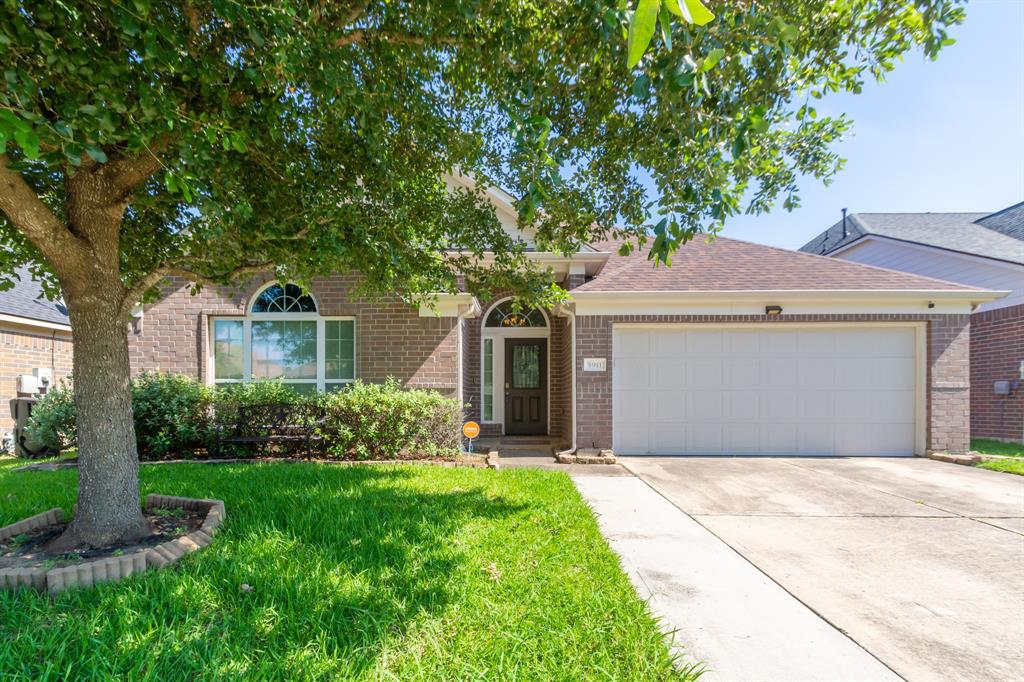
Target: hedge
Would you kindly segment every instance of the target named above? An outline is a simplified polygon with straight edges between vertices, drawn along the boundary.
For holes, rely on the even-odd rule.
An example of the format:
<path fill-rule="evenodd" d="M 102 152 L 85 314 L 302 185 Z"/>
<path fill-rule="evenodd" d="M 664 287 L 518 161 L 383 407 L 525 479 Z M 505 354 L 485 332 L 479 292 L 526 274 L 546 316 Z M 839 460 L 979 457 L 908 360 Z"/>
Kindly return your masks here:
<path fill-rule="evenodd" d="M 231 415 L 243 405 L 310 402 L 323 410 L 324 420 L 317 430 L 323 444 L 323 456 L 336 459 L 404 459 L 453 457 L 460 450 L 461 405 L 455 400 L 429 390 L 405 389 L 394 379 L 378 385 L 357 382 L 338 392 L 311 396 L 297 394 L 277 380 L 208 387 L 187 376 L 146 371 L 132 382 L 133 411 L 140 460 L 153 460 L 207 456 L 217 437 L 217 425 L 231 421 Z M 39 399 L 28 426 L 30 437 L 59 451 L 74 446 L 75 414 L 71 387 L 63 383 Z M 254 454 L 250 449 L 232 448 L 233 455 Z"/>

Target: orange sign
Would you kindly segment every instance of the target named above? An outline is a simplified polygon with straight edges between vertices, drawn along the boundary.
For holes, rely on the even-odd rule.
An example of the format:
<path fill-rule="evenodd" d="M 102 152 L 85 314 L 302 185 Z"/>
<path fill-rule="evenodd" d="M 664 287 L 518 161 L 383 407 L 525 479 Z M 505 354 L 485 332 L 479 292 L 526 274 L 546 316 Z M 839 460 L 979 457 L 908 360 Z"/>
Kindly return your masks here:
<path fill-rule="evenodd" d="M 480 427 L 478 423 L 471 421 L 468 422 L 464 423 L 462 430 L 463 434 L 466 438 L 473 439 L 480 435 Z"/>

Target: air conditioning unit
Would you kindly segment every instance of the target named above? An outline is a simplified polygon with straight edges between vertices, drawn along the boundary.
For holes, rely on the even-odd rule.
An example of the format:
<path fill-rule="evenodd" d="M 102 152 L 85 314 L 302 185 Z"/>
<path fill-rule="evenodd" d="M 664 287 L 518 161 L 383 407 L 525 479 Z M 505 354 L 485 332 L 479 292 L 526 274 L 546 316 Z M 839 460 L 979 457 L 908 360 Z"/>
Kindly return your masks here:
<path fill-rule="evenodd" d="M 40 381 L 34 374 L 22 374 L 17 377 L 17 392 L 19 396 L 24 395 L 37 395 L 39 392 Z"/>

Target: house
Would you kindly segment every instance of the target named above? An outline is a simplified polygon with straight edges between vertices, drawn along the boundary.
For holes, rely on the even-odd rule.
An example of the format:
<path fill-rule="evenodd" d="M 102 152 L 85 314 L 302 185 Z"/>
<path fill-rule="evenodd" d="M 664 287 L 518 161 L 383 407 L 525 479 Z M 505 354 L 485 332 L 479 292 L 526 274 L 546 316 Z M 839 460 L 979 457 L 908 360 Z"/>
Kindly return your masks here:
<path fill-rule="evenodd" d="M 973 436 L 1010 441 L 1024 441 L 1024 390 L 1016 383 L 1024 379 L 1024 206 L 1023 202 L 993 213 L 855 213 L 847 216 L 803 246 L 801 251 L 917 274 L 981 288 L 1009 291 L 1005 298 L 982 303 L 971 317 L 971 431 Z"/>
<path fill-rule="evenodd" d="M 395 298 L 351 298 L 357 276 L 344 273 L 314 280 L 308 292 L 261 275 L 238 287 L 207 287 L 194 297 L 183 279 L 168 280 L 161 301 L 145 307 L 129 334 L 133 371 L 152 369 L 184 373 L 214 385 L 277 376 L 299 391 L 335 390 L 354 380 L 380 381 L 393 375 L 405 385 L 439 390 L 465 402 L 467 418 L 481 422 L 484 435 L 545 437 L 560 448 L 612 448 L 619 454 L 913 455 L 932 450 L 965 451 L 969 444 L 968 344 L 971 312 L 1003 294 L 991 290 L 720 237 L 689 243 L 676 254 L 670 267 L 654 267 L 643 251 L 619 257 L 616 243 L 594 243 L 569 256 L 531 250 L 527 256 L 549 268 L 553 279 L 569 290 L 571 301 L 554 309 L 517 311 L 507 296 L 481 301 L 469 293 L 441 295 L 434 307 L 412 308 Z M 504 227 L 529 243 L 530 234 L 517 232 L 512 198 L 496 190 L 488 194 Z"/>
<path fill-rule="evenodd" d="M 0 433 L 10 433 L 14 426 L 7 403 L 17 395 L 17 376 L 34 373 L 38 369 L 48 370 L 55 382 L 69 375 L 72 368 L 72 353 L 71 330 L 66 310 L 61 303 L 46 300 L 38 282 L 33 279 L 27 268 L 19 268 L 15 273 L 14 287 L 0 293 L 0 402 Z"/>

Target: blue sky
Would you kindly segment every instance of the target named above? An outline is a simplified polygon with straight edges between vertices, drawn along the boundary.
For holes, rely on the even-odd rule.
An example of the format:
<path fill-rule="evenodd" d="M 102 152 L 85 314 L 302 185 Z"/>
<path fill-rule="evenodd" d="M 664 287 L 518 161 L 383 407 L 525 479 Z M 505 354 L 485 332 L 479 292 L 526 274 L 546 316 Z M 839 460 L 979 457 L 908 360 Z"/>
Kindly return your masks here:
<path fill-rule="evenodd" d="M 843 206 L 854 212 L 994 211 L 1024 199 L 1024 0 L 981 0 L 967 4 L 967 20 L 950 32 L 958 42 L 944 50 L 935 63 L 913 53 L 881 84 L 868 83 L 861 95 L 834 96 L 818 102 L 819 113 L 848 114 L 854 121 L 853 133 L 837 148 L 848 164 L 828 188 L 809 178 L 801 185 L 802 208 L 790 213 L 778 207 L 766 216 L 740 216 L 727 222 L 722 235 L 788 248 L 797 248 L 838 219 Z"/>

